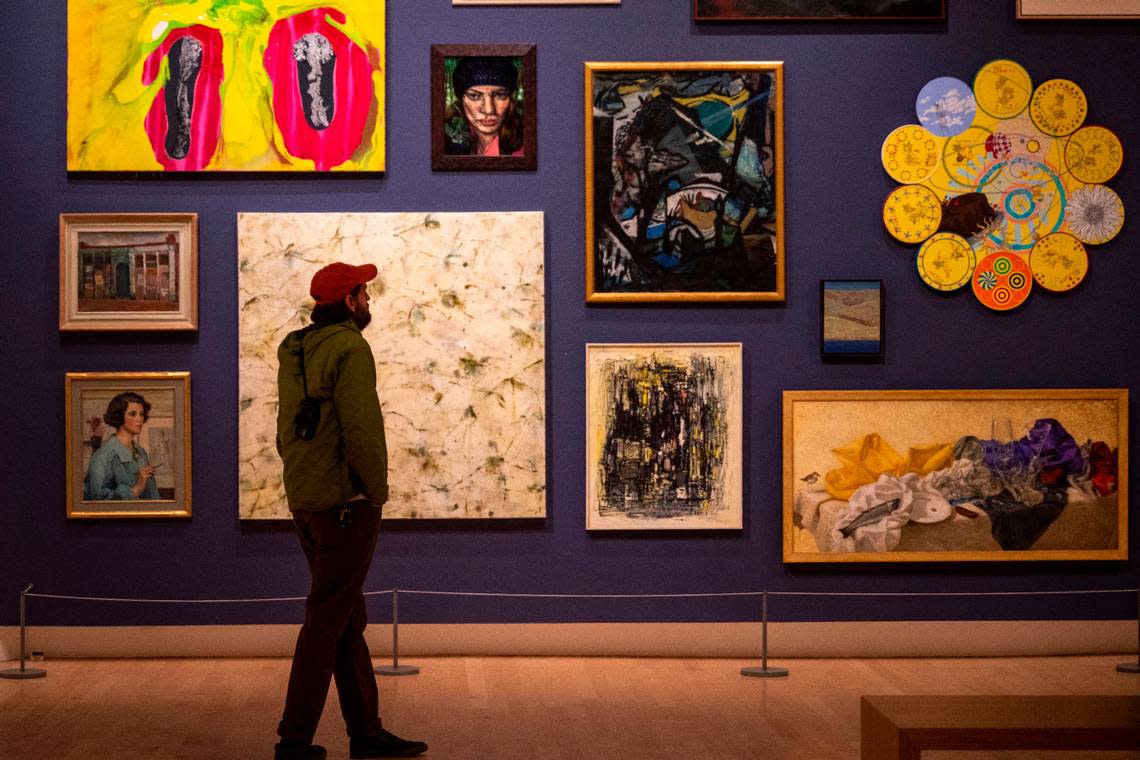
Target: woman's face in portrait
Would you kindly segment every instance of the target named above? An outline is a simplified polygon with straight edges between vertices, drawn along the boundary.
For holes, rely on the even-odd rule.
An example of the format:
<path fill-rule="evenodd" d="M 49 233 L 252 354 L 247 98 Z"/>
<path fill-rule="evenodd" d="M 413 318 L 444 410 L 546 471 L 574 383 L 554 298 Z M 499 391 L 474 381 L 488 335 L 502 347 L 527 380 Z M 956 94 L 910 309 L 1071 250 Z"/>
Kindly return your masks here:
<path fill-rule="evenodd" d="M 489 140 L 494 138 L 500 131 L 511 104 L 510 92 L 505 87 L 494 85 L 476 85 L 468 88 L 463 92 L 462 101 L 465 117 L 472 130 Z"/>
<path fill-rule="evenodd" d="M 144 424 L 146 420 L 144 408 L 142 404 L 135 402 L 129 402 L 124 415 L 122 428 L 127 432 L 133 435 L 137 435 L 141 433 Z"/>

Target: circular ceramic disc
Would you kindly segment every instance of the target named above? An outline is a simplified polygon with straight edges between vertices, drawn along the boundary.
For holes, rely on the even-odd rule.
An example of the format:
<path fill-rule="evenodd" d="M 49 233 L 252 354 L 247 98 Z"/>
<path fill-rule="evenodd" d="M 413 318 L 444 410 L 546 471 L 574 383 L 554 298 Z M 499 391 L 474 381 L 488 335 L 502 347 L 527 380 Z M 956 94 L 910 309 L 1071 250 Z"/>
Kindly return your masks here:
<path fill-rule="evenodd" d="M 1054 233 L 1042 237 L 1032 249 L 1029 262 L 1034 278 L 1038 284 L 1050 291 L 1061 292 L 1075 288 L 1084 278 L 1088 270 L 1088 256 L 1084 245 L 1074 236 L 1067 233 Z"/>
<path fill-rule="evenodd" d="M 951 180 L 966 185 L 971 184 L 974 178 L 984 171 L 982 168 L 989 159 L 989 154 L 993 146 L 993 134 L 990 129 L 976 125 L 972 125 L 959 134 L 947 139 L 943 147 L 942 162 L 944 169 Z"/>
<path fill-rule="evenodd" d="M 888 196 L 883 206 L 883 220 L 888 233 L 900 242 L 913 244 L 920 243 L 935 233 L 941 221 L 942 208 L 937 196 L 933 191 L 923 185 L 905 185 L 894 189 Z"/>
<path fill-rule="evenodd" d="M 1033 92 L 1031 79 L 1026 69 L 1016 62 L 1004 59 L 991 61 L 983 66 L 974 77 L 973 92 L 977 106 L 986 113 L 1001 119 L 1010 118 L 1020 113 L 1028 106 Z"/>
<path fill-rule="evenodd" d="M 945 291 L 957 290 L 968 283 L 975 268 L 976 256 L 973 249 L 966 239 L 957 234 L 944 232 L 933 235 L 921 247 L 917 256 L 917 267 L 919 275 L 925 283 L 936 290 Z"/>
<path fill-rule="evenodd" d="M 1028 298 L 1033 282 L 1033 275 L 1029 265 L 1020 255 L 1006 251 L 998 251 L 987 256 L 978 264 L 973 273 L 972 286 L 974 294 L 983 305 L 993 310 L 1002 311 L 1013 309 L 1020 305 Z"/>
<path fill-rule="evenodd" d="M 1123 225 L 1125 214 L 1123 203 L 1119 196 L 1106 185 L 1084 185 L 1073 191 L 1068 200 L 1068 206 L 1065 213 L 1065 228 L 1082 242 L 1088 244 L 1101 244 L 1109 241 L 1119 233 Z"/>
<path fill-rule="evenodd" d="M 1087 114 L 1087 99 L 1082 89 L 1074 82 L 1064 79 L 1052 79 L 1043 83 L 1034 91 L 1030 105 L 1030 115 L 1035 125 L 1043 132 L 1049 135 L 1060 136 L 1071 134 L 1082 125 Z"/>
<path fill-rule="evenodd" d="M 939 77 L 929 82 L 921 89 L 916 100 L 916 114 L 921 124 L 933 134 L 943 137 L 950 137 L 961 133 L 969 127 L 975 118 L 977 108 L 972 91 L 966 83 L 954 77 Z"/>
<path fill-rule="evenodd" d="M 890 133 L 884 141 L 881 151 L 882 164 L 890 177 L 900 183 L 909 184 L 920 182 L 930 177 L 937 167 L 941 152 L 938 138 L 922 126 L 913 124 L 899 127 Z"/>
<path fill-rule="evenodd" d="M 1086 184 L 1106 183 L 1117 174 L 1123 164 L 1123 149 L 1120 139 L 1109 129 L 1098 126 L 1085 126 L 1075 131 L 1068 139 L 1064 152 L 1066 164 L 1073 177 Z"/>

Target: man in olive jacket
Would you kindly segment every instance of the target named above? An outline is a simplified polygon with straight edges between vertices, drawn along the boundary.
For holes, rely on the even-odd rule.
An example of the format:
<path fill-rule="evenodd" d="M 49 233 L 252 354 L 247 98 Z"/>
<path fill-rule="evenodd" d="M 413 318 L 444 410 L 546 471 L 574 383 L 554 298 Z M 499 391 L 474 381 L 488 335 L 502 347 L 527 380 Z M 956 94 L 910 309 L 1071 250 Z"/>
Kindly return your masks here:
<path fill-rule="evenodd" d="M 410 757 L 427 751 L 424 743 L 401 739 L 381 727 L 375 674 L 364 637 L 366 609 L 362 590 L 378 537 L 382 506 L 388 497 L 386 444 L 382 413 L 376 391 L 376 370 L 370 347 L 360 332 L 371 320 L 366 284 L 377 276 L 376 266 L 333 263 L 319 270 L 312 279 L 310 293 L 316 302 L 310 326 L 287 335 L 279 348 L 277 449 L 284 463 L 283 479 L 289 507 L 312 577 L 304 621 L 296 646 L 274 760 L 322 760 L 326 749 L 312 743 L 332 678 L 336 683 L 352 758 Z"/>

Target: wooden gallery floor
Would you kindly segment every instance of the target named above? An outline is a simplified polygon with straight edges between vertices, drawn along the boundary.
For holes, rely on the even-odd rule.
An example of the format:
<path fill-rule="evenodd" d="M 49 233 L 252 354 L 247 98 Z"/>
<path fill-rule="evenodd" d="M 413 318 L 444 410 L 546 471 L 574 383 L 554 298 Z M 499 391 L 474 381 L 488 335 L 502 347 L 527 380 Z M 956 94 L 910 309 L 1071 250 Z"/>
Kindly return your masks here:
<path fill-rule="evenodd" d="M 1115 672 L 1115 664 L 1136 658 L 1124 656 L 994 659 L 785 660 L 769 663 L 789 668 L 791 676 L 781 679 L 744 678 L 738 668 L 758 663 L 742 660 L 494 657 L 415 658 L 409 662 L 423 667 L 420 675 L 380 679 L 382 712 L 387 729 L 430 743 L 432 760 L 586 760 L 853 759 L 859 756 L 859 696 L 867 694 L 1140 694 L 1140 676 Z M 48 660 L 48 677 L 30 681 L 0 680 L 0 758 L 48 760 L 123 758 L 270 758 L 289 664 L 287 659 L 182 659 L 178 660 Z M 938 753 L 924 753 L 924 760 L 1098 760 L 1136 758 L 1137 753 Z M 333 689 L 317 737 L 334 759 L 349 757 Z"/>

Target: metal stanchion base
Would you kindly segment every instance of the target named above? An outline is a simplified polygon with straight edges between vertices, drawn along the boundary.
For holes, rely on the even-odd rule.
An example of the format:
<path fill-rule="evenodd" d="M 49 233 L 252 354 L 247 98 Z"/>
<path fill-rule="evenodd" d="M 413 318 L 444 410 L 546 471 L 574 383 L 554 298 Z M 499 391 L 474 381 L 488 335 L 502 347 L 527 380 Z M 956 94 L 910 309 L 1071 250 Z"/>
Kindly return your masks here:
<path fill-rule="evenodd" d="M 758 677 L 783 677 L 789 675 L 789 671 L 783 668 L 748 666 L 741 669 L 741 674 L 745 676 Z"/>
<path fill-rule="evenodd" d="M 1116 668 L 1117 672 L 1132 673 L 1140 673 L 1140 662 L 1133 662 L 1129 663 L 1122 663 L 1117 665 Z"/>
<path fill-rule="evenodd" d="M 420 670 L 419 666 L 409 665 L 387 665 L 385 666 L 375 666 L 374 671 L 378 675 L 399 676 L 418 674 Z"/>
<path fill-rule="evenodd" d="M 46 670 L 42 669 L 32 668 L 19 669 L 17 668 L 0 671 L 0 678 L 11 679 L 26 679 L 41 678 L 46 676 Z"/>

